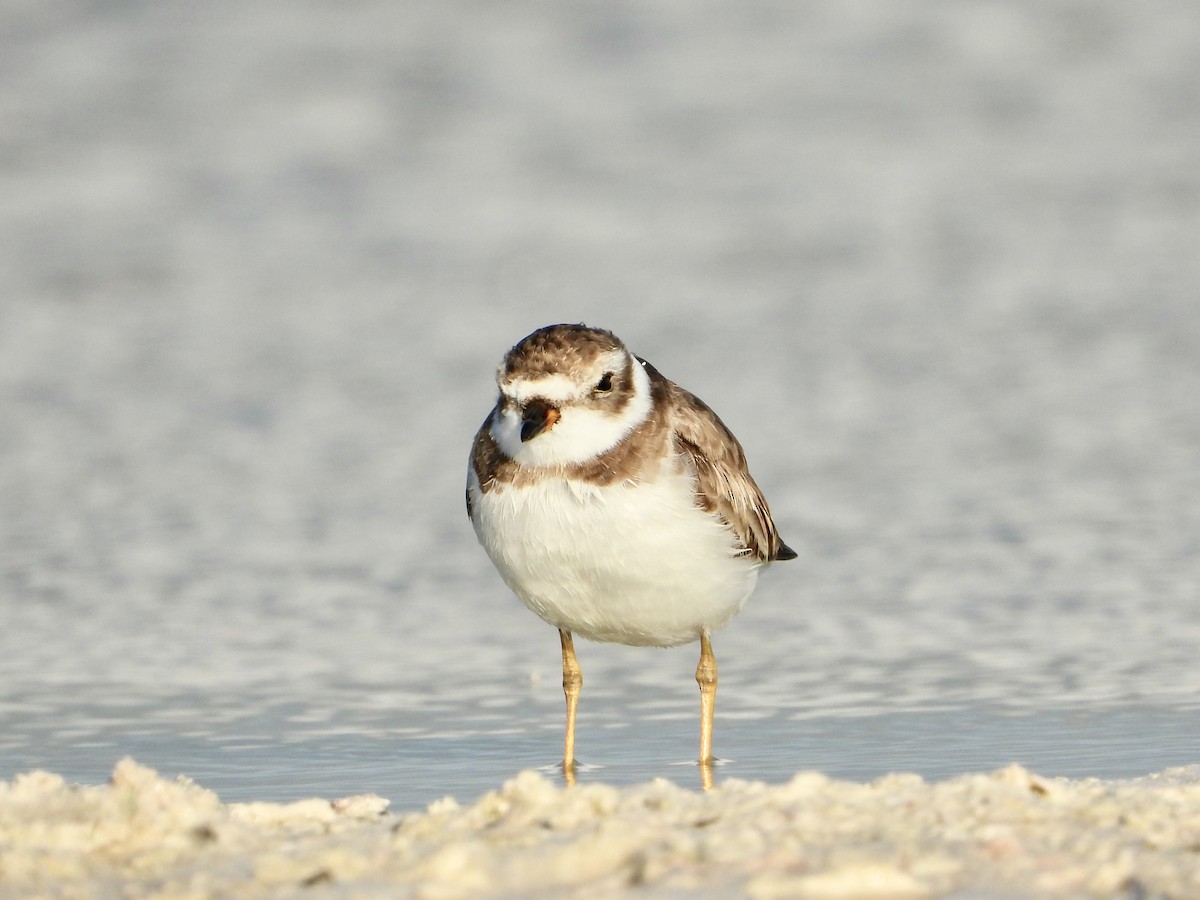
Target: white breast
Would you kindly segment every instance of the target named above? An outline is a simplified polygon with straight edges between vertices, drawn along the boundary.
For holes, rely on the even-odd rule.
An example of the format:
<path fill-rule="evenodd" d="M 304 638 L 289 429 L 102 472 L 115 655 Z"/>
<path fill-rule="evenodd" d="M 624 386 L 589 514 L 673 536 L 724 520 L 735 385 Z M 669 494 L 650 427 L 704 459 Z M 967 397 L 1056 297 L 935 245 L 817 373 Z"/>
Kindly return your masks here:
<path fill-rule="evenodd" d="M 755 585 L 761 563 L 739 555 L 731 529 L 696 507 L 689 473 L 664 473 L 652 482 L 603 486 L 551 476 L 530 486 L 499 486 L 483 495 L 472 473 L 470 485 L 476 533 L 507 584 L 532 611 L 551 624 L 593 640 L 636 645 L 670 646 L 696 640 L 704 627 L 714 631 L 727 623 L 744 605 Z"/>

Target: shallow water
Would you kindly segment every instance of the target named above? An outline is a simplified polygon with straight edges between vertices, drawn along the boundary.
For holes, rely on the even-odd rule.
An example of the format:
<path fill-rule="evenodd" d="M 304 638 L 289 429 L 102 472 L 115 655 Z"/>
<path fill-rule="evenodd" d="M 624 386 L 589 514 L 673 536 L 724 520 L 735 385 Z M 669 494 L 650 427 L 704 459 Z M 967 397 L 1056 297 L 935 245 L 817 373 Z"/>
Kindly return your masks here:
<path fill-rule="evenodd" d="M 1190 4 L 1010 4 L 964 3 L 954 7 L 751 5 L 590 10 L 379 3 L 280 10 L 218 1 L 181 23 L 159 6 L 10 10 L 0 56 L 20 62 L 0 89 L 0 604 L 0 778 L 37 766 L 94 783 L 123 755 L 215 788 L 229 801 L 377 791 L 406 809 L 446 793 L 470 798 L 521 768 L 553 765 L 562 735 L 557 638 L 505 591 L 474 539 L 461 506 L 466 449 L 493 396 L 492 368 L 506 347 L 542 323 L 584 320 L 615 329 L 639 353 L 710 402 L 740 436 L 797 560 L 767 572 L 745 613 L 718 637 L 717 775 L 781 780 L 802 767 L 862 779 L 905 768 L 933 778 L 1018 761 L 1045 774 L 1127 776 L 1191 762 L 1200 676 L 1200 337 L 1200 14 Z M 585 677 L 578 753 L 604 781 L 695 780 L 695 653 L 579 645 Z"/>
<path fill-rule="evenodd" d="M 416 715 L 354 708 L 355 691 L 326 713 L 304 700 L 216 694 L 131 699 L 109 704 L 80 701 L 6 705 L 0 755 L 15 772 L 44 767 L 78 783 L 101 783 L 114 760 L 128 754 L 168 774 L 185 774 L 230 802 L 379 793 L 400 809 L 417 808 L 446 795 L 470 800 L 526 767 L 556 773 L 562 723 L 559 709 L 549 710 L 532 689 L 471 701 L 456 713 Z M 1047 776 L 1127 778 L 1191 763 L 1195 753 L 1194 713 L 1172 708 L 1137 707 L 1081 711 L 1019 712 L 990 708 L 797 718 L 781 713 L 720 711 L 716 781 L 733 778 L 783 782 L 802 769 L 814 769 L 840 779 L 867 781 L 898 771 L 918 773 L 929 780 L 1000 768 L 1015 760 Z M 656 714 L 611 694 L 593 703 L 580 722 L 580 779 L 626 786 L 660 776 L 686 787 L 700 785 L 695 758 L 696 718 L 690 704 Z M 357 689 L 387 700 L 388 688 L 363 686 Z"/>

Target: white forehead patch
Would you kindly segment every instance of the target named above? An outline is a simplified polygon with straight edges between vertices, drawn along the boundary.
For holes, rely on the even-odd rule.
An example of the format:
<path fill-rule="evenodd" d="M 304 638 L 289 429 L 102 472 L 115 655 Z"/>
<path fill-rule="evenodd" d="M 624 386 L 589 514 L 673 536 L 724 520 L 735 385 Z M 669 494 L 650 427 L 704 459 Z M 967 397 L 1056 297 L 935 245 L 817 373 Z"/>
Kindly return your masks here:
<path fill-rule="evenodd" d="M 517 378 L 503 385 L 501 389 L 506 396 L 521 404 L 536 398 L 559 404 L 565 403 L 582 395 L 581 385 L 561 374 L 556 374 L 533 379 Z"/>

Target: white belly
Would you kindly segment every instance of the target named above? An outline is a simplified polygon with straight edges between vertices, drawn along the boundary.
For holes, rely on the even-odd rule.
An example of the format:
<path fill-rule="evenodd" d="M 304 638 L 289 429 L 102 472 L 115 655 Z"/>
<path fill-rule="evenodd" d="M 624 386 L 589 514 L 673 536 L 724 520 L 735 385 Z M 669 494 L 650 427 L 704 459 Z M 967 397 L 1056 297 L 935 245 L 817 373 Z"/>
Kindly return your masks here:
<path fill-rule="evenodd" d="M 636 645 L 670 646 L 697 640 L 702 629 L 717 630 L 741 610 L 754 588 L 761 563 L 738 554 L 731 530 L 695 506 L 691 481 L 687 474 L 664 474 L 652 483 L 598 487 L 584 482 L 549 479 L 533 487 L 502 486 L 483 495 L 472 478 L 475 532 L 505 581 L 526 606 L 550 624 L 593 640 Z"/>

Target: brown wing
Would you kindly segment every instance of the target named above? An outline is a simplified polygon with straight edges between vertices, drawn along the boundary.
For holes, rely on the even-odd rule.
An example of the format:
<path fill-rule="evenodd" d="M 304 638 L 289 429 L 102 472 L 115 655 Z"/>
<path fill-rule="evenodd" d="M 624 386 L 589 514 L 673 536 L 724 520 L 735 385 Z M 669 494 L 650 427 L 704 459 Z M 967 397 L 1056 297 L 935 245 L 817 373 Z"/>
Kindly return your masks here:
<path fill-rule="evenodd" d="M 734 531 L 746 553 L 765 562 L 794 559 L 797 554 L 780 539 L 765 498 L 750 474 L 743 449 L 733 434 L 710 407 L 697 397 L 667 379 L 647 364 L 651 378 L 663 380 L 675 411 L 672 424 L 676 450 L 689 458 L 696 475 L 697 506 L 720 516 Z"/>

